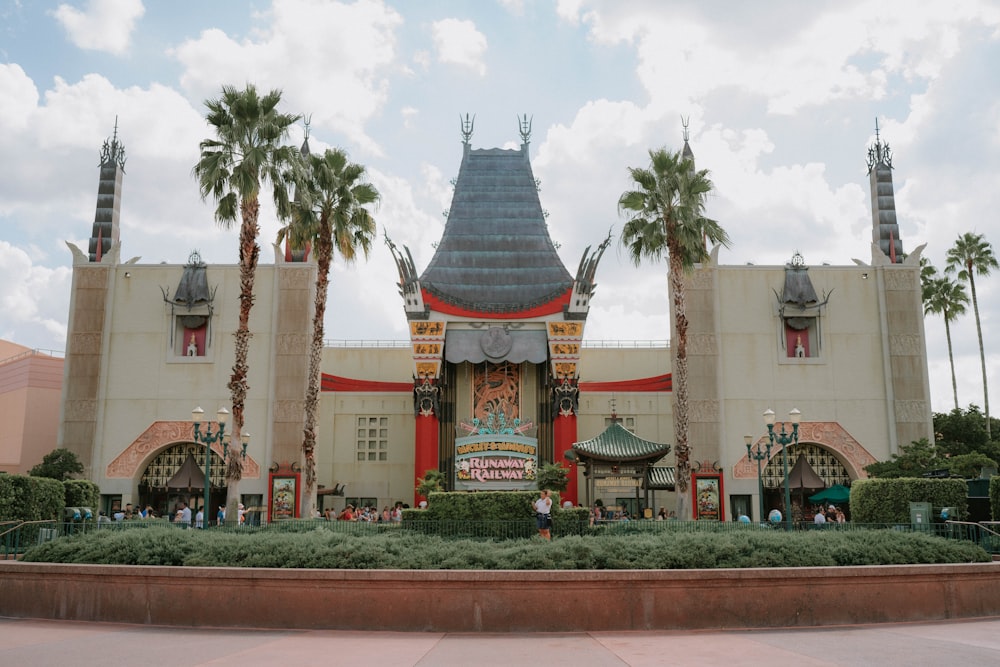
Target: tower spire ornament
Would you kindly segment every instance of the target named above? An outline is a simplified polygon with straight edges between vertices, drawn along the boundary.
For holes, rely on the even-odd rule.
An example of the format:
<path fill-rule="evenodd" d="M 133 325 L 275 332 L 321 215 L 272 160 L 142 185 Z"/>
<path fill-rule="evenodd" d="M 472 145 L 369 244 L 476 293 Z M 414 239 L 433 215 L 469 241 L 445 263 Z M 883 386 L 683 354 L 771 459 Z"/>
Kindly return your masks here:
<path fill-rule="evenodd" d="M 892 159 L 891 150 L 888 144 L 881 142 L 877 116 L 875 122 L 875 128 L 876 142 L 868 149 L 868 158 L 867 162 L 869 175 L 875 166 L 880 164 L 892 169 Z"/>
<path fill-rule="evenodd" d="M 462 127 L 461 133 L 463 140 L 463 144 L 469 145 L 473 132 L 474 128 L 475 114 L 470 117 L 468 112 L 463 120 L 460 114 L 460 120 Z"/>
<path fill-rule="evenodd" d="M 519 131 L 523 144 L 529 144 L 531 135 L 533 116 L 529 119 L 528 115 L 524 113 L 523 118 L 519 118 Z"/>

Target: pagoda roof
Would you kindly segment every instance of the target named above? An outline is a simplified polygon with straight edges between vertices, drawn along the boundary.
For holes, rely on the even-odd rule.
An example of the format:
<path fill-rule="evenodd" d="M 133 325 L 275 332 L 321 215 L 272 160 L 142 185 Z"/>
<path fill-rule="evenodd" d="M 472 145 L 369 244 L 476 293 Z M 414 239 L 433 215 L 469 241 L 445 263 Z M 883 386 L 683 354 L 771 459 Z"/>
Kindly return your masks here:
<path fill-rule="evenodd" d="M 549 235 L 530 164 L 527 143 L 519 149 L 472 149 L 466 144 L 445 229 L 432 259 L 420 278 L 421 287 L 433 297 L 446 304 L 479 313 L 521 313 L 568 296 L 573 286 L 573 278 L 563 264 Z"/>
<path fill-rule="evenodd" d="M 604 431 L 593 439 L 574 443 L 570 451 L 577 459 L 585 459 L 607 461 L 639 461 L 646 460 L 651 462 L 660 459 L 671 451 L 670 445 L 650 441 L 640 438 L 617 422 L 612 422 Z"/>

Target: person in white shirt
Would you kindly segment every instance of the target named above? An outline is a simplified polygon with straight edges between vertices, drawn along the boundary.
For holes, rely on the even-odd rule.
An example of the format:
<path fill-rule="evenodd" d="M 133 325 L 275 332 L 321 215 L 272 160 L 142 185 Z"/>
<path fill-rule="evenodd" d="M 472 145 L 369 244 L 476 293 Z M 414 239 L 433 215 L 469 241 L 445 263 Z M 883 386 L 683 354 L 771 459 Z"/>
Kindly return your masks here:
<path fill-rule="evenodd" d="M 822 509 L 821 509 L 815 513 L 814 521 L 815 525 L 824 525 L 826 522 L 826 518 L 824 514 Z"/>
<path fill-rule="evenodd" d="M 549 490 L 545 489 L 540 492 L 540 498 L 534 502 L 534 506 L 536 514 L 536 523 L 540 536 L 547 540 L 551 540 L 551 534 L 550 530 L 551 524 L 551 513 L 552 501 Z"/>

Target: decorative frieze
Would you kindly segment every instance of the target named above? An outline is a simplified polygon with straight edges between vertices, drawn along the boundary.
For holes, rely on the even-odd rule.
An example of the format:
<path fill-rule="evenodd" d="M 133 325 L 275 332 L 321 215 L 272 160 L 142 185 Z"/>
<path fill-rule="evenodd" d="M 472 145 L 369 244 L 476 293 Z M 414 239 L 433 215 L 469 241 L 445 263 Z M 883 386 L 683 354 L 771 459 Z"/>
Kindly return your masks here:
<path fill-rule="evenodd" d="M 280 334 L 276 336 L 277 355 L 292 355 L 307 354 L 311 340 L 309 336 L 304 334 Z"/>
<path fill-rule="evenodd" d="M 305 289 L 309 289 L 315 281 L 314 276 L 314 270 L 310 268 L 291 267 L 287 264 L 282 266 L 278 271 L 280 289 L 284 290 Z"/>
<path fill-rule="evenodd" d="M 855 478 L 867 478 L 865 467 L 876 462 L 875 457 L 869 452 L 837 422 L 801 422 L 799 429 L 799 443 L 812 443 L 823 447 L 835 453 L 840 460 Z M 744 454 L 733 467 L 733 479 L 756 479 L 757 475 L 756 463 Z M 782 451 L 782 447 L 776 444 L 771 450 L 772 459 Z M 763 436 L 752 445 L 756 451 L 757 442 L 766 442 L 767 436 Z M 776 432 L 780 432 L 782 423 L 775 423 L 774 428 Z M 791 424 L 785 424 L 786 431 L 791 431 Z"/>
<path fill-rule="evenodd" d="M 691 355 L 718 355 L 717 337 L 713 334 L 707 333 L 699 333 L 697 334 L 689 334 L 687 339 L 688 345 L 688 353 Z"/>
<path fill-rule="evenodd" d="M 84 399 L 82 400 L 66 400 L 64 403 L 64 420 L 68 422 L 73 421 L 96 421 L 97 413 L 97 401 Z"/>
<path fill-rule="evenodd" d="M 717 422 L 719 418 L 719 400 L 691 400 L 689 403 L 689 421 L 693 422 L 708 423 Z"/>
<path fill-rule="evenodd" d="M 301 422 L 305 413 L 305 405 L 303 400 L 277 400 L 273 402 L 274 414 L 274 422 L 290 422 L 292 423 Z"/>
<path fill-rule="evenodd" d="M 931 417 L 929 408 L 926 402 L 921 400 L 896 400 L 894 403 L 894 409 L 897 422 L 927 422 Z"/>
<path fill-rule="evenodd" d="M 921 344 L 922 340 L 920 336 L 916 334 L 902 334 L 898 335 L 889 335 L 889 344 L 890 354 L 896 356 L 923 356 L 923 352 Z"/>
<path fill-rule="evenodd" d="M 887 290 L 913 290 L 917 288 L 917 284 L 918 270 L 914 268 L 888 268 L 883 270 L 885 278 L 885 285 Z"/>
<path fill-rule="evenodd" d="M 689 285 L 691 289 L 706 290 L 714 289 L 715 281 L 715 269 L 701 268 L 693 271 L 690 275 L 690 281 Z"/>
<path fill-rule="evenodd" d="M 88 289 L 106 289 L 110 270 L 108 267 L 90 265 L 75 268 L 77 288 Z"/>
<path fill-rule="evenodd" d="M 156 421 L 129 445 L 107 466 L 105 473 L 106 478 L 116 478 L 135 479 L 143 473 L 142 467 L 164 448 L 177 443 L 194 442 L 192 421 Z M 243 477 L 259 479 L 261 473 L 260 464 L 248 454 L 243 461 Z M 211 447 L 213 454 L 222 458 L 224 448 L 222 443 L 214 443 Z M 203 444 L 197 443 L 203 448 Z"/>
<path fill-rule="evenodd" d="M 102 335 L 98 333 L 74 333 L 69 336 L 69 342 L 67 351 L 69 355 L 101 354 Z"/>

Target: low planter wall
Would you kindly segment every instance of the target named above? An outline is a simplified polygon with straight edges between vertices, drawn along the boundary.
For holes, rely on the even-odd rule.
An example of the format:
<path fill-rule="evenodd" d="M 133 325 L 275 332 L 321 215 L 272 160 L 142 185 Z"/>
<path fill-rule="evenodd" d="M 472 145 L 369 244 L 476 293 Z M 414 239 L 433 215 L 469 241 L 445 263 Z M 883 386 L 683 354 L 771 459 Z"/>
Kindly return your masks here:
<path fill-rule="evenodd" d="M 584 631 L 786 627 L 918 621 L 1000 616 L 1000 563 L 912 566 L 708 570 L 502 571 L 305 570 L 79 565 L 0 562 L 0 616 L 176 626 L 472 632 Z"/>

